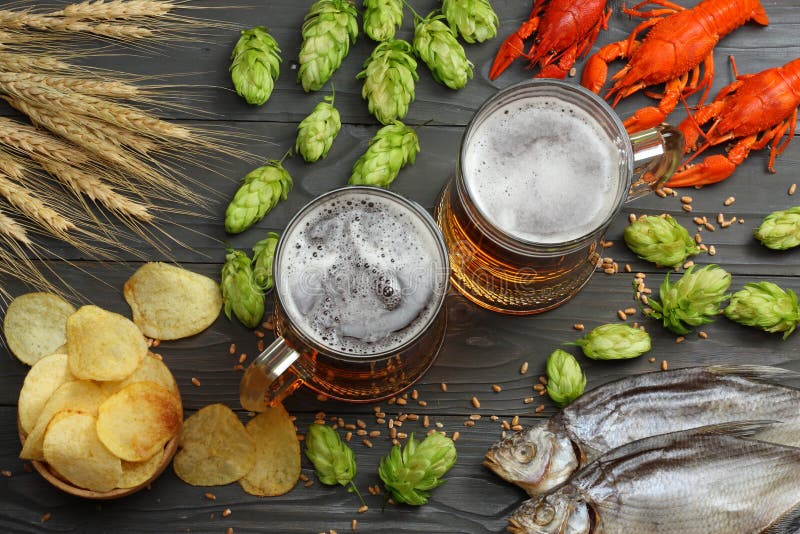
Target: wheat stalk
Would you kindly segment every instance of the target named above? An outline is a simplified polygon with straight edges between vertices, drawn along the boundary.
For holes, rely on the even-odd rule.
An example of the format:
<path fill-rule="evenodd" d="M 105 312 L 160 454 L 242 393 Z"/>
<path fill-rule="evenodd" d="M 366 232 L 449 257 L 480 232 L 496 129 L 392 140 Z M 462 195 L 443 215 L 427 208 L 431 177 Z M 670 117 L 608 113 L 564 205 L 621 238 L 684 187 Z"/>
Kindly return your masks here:
<path fill-rule="evenodd" d="M 0 10 L 0 28 L 15 30 L 31 29 L 40 31 L 78 33 L 82 33 L 122 40 L 136 40 L 148 38 L 153 36 L 153 31 L 140 25 L 101 23 L 90 23 L 73 19 L 37 14 L 25 11 Z"/>
<path fill-rule="evenodd" d="M 48 56 L 6 52 L 0 52 L 0 69 L 4 71 L 19 73 L 33 73 L 45 71 L 60 72 L 68 72 L 74 69 L 70 64 Z"/>

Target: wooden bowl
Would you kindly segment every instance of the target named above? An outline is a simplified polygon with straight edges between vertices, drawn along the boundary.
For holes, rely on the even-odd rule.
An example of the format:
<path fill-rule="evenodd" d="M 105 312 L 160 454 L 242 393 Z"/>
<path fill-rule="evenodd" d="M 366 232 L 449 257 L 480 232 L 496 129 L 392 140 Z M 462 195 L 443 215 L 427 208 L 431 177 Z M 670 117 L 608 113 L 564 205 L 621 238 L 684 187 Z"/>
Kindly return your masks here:
<path fill-rule="evenodd" d="M 148 486 L 169 466 L 177 450 L 181 432 L 179 427 L 175 436 L 166 443 L 162 460 L 155 472 L 149 479 L 136 486 L 128 488 L 119 488 L 106 492 L 99 492 L 85 489 L 71 484 L 54 473 L 46 462 L 35 460 L 31 461 L 35 470 L 53 486 L 69 494 L 87 499 L 102 500 L 110 500 L 133 494 Z M 19 435 L 22 445 L 25 441 L 25 436 L 20 427 L 18 422 Z"/>

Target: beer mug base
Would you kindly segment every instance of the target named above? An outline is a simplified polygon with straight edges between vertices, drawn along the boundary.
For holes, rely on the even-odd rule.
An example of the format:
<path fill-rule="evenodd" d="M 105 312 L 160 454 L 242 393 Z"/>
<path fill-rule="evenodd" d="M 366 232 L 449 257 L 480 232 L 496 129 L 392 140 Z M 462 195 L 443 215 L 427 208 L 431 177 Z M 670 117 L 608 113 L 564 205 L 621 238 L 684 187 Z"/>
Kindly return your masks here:
<path fill-rule="evenodd" d="M 477 231 L 467 215 L 451 197 L 457 193 L 452 180 L 442 191 L 435 210 L 435 217 L 448 246 L 451 271 L 450 282 L 461 294 L 474 303 L 489 310 L 511 315 L 530 315 L 542 313 L 560 306 L 569 300 L 586 285 L 594 272 L 600 256 L 596 252 L 601 243 L 599 238 L 581 250 L 552 258 L 547 264 L 539 261 L 536 270 L 513 258 L 508 258 L 510 254 Z"/>

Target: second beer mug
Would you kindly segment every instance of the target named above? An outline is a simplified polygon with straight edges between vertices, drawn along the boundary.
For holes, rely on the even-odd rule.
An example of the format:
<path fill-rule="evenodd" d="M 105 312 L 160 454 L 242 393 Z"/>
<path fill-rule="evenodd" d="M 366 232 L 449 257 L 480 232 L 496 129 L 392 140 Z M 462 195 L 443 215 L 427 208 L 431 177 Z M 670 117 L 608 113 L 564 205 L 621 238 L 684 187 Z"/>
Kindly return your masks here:
<path fill-rule="evenodd" d="M 247 410 L 262 411 L 271 403 L 281 399 L 303 384 L 329 397 L 354 402 L 368 402 L 391 396 L 413 384 L 432 364 L 444 338 L 446 317 L 443 304 L 448 285 L 447 252 L 441 235 L 432 218 L 418 205 L 394 193 L 371 187 L 347 187 L 324 194 L 304 207 L 291 221 L 279 241 L 274 262 L 276 341 L 252 362 L 243 376 L 240 388 L 241 405 Z"/>
<path fill-rule="evenodd" d="M 440 195 L 436 216 L 447 243 L 451 267 L 451 281 L 466 297 L 485 308 L 511 314 L 531 314 L 545 311 L 566 302 L 586 284 L 600 259 L 600 240 L 625 201 L 654 190 L 671 176 L 680 160 L 683 143 L 681 134 L 667 125 L 629 136 L 616 114 L 601 98 L 577 85 L 550 79 L 523 82 L 498 92 L 480 108 L 468 126 L 462 140 L 456 173 Z"/>

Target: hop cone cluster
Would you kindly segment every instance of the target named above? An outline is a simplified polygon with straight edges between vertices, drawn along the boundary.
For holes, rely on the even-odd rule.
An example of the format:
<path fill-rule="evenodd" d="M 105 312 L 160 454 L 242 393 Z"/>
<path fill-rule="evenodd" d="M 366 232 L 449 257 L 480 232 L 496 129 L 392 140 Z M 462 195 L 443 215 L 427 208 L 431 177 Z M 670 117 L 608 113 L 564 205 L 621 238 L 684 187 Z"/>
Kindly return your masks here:
<path fill-rule="evenodd" d="M 404 40 L 389 40 L 377 45 L 364 64 L 364 69 L 356 77 L 364 80 L 362 91 L 362 96 L 368 103 L 369 111 L 383 124 L 388 124 L 397 119 L 401 119 L 407 114 L 410 103 L 414 101 L 415 91 L 415 83 L 418 79 L 416 60 L 412 56 L 412 46 Z"/>
<path fill-rule="evenodd" d="M 227 317 L 231 319 L 231 310 L 236 316 L 240 322 L 249 328 L 254 328 L 259 325 L 264 313 L 265 298 L 263 291 L 255 284 L 250 258 L 243 252 L 236 250 L 229 249 L 221 273 L 221 281 L 220 286 L 224 302 L 224 311 Z"/>
<path fill-rule="evenodd" d="M 351 0 L 317 0 L 311 7 L 302 26 L 302 41 L 299 57 L 298 81 L 306 92 L 319 90 L 332 76 L 339 67 L 349 51 L 350 44 L 355 42 L 358 33 L 357 12 Z"/>
<path fill-rule="evenodd" d="M 281 61 L 280 50 L 277 43 L 264 27 L 260 26 L 247 30 L 243 30 L 231 56 L 232 63 L 230 69 L 233 84 L 238 94 L 246 100 L 248 104 L 263 105 L 271 96 L 275 83 L 279 76 L 279 69 Z"/>
<path fill-rule="evenodd" d="M 721 312 L 720 306 L 730 295 L 726 293 L 731 281 L 731 276 L 728 272 L 716 265 L 710 264 L 696 271 L 691 266 L 675 284 L 670 284 L 668 273 L 662 283 L 659 296 L 660 302 L 653 299 L 649 299 L 649 306 L 653 309 L 646 314 L 657 319 L 663 319 L 664 326 L 673 332 L 680 335 L 688 333 L 692 327 L 712 322 L 714 317 Z"/>
<path fill-rule="evenodd" d="M 426 503 L 431 491 L 446 482 L 440 478 L 455 464 L 457 456 L 454 443 L 451 438 L 433 432 L 420 443 L 411 435 L 403 450 L 396 444 L 387 456 L 382 459 L 379 468 L 379 475 L 395 502 L 413 505 L 422 505 Z"/>
<path fill-rule="evenodd" d="M 403 4 L 402 0 L 364 0 L 363 27 L 364 31 L 370 39 L 377 41 L 385 41 L 394 38 L 397 28 L 401 25 L 403 16 Z"/>
<path fill-rule="evenodd" d="M 452 89 L 456 90 L 464 87 L 473 76 L 473 65 L 466 57 L 464 49 L 449 26 L 444 22 L 444 15 L 438 14 L 434 10 L 427 18 L 418 20 L 415 26 L 415 33 L 413 45 L 416 52 L 429 68 L 434 79 L 438 82 Z"/>
<path fill-rule="evenodd" d="M 269 232 L 266 238 L 261 240 L 254 245 L 253 250 L 253 258 L 252 265 L 254 281 L 262 291 L 266 291 L 270 289 L 274 286 L 273 267 L 275 252 L 279 239 L 279 235 L 274 232 Z"/>
<path fill-rule="evenodd" d="M 546 366 L 547 382 L 547 392 L 551 399 L 560 407 L 568 405 L 582 394 L 586 385 L 586 377 L 574 356 L 560 349 L 556 349 L 548 358 Z"/>
<path fill-rule="evenodd" d="M 400 170 L 408 163 L 413 164 L 420 148 L 416 132 L 399 121 L 393 121 L 393 123 L 382 127 L 371 140 L 368 149 L 355 163 L 349 182 L 350 185 L 368 185 L 382 187 L 388 187 L 397 176 Z"/>
<path fill-rule="evenodd" d="M 763 282 L 745 284 L 741 290 L 733 294 L 729 304 L 723 312 L 729 319 L 741 324 L 759 328 L 767 332 L 784 332 L 783 339 L 787 338 L 795 329 L 800 322 L 800 308 L 797 295 L 791 290 L 784 290 L 776 284 L 767 281 Z"/>
<path fill-rule="evenodd" d="M 796 206 L 785 210 L 774 212 L 767 216 L 761 224 L 755 231 L 755 236 L 762 244 L 768 248 L 778 250 L 785 250 L 800 245 L 800 206 Z"/>
<path fill-rule="evenodd" d="M 496 36 L 499 22 L 496 14 L 488 0 L 442 0 L 442 10 L 454 33 L 458 33 L 466 43 L 483 42 Z"/>
<path fill-rule="evenodd" d="M 344 486 L 352 482 L 356 475 L 356 465 L 353 452 L 348 445 L 343 442 L 337 432 L 328 426 L 320 424 L 311 424 L 305 436 L 306 455 L 313 464 L 320 482 L 327 485 L 339 484 Z"/>
<path fill-rule="evenodd" d="M 673 267 L 682 264 L 688 256 L 698 254 L 701 250 L 685 228 L 678 223 L 673 217 L 666 215 L 665 217 L 649 216 L 643 216 L 639 218 L 625 229 L 624 238 L 627 245 L 639 258 L 662 266 Z"/>
<path fill-rule="evenodd" d="M 245 176 L 242 184 L 235 194 L 226 211 L 225 220 L 226 231 L 233 234 L 242 232 L 260 220 L 280 201 L 286 199 L 292 187 L 293 182 L 289 174 L 283 167 L 281 161 L 270 160 L 267 164 L 252 171 Z"/>
<path fill-rule="evenodd" d="M 325 97 L 323 101 L 318 103 L 312 112 L 299 123 L 295 149 L 306 162 L 313 162 L 326 157 L 333 143 L 341 128 L 340 114 L 333 104 L 333 97 Z"/>
<path fill-rule="evenodd" d="M 577 340 L 574 344 L 580 346 L 587 357 L 597 360 L 606 360 L 629 359 L 637 357 L 645 353 L 651 349 L 651 338 L 647 332 L 621 323 L 613 323 L 599 326 L 593 329 L 589 334 Z"/>

